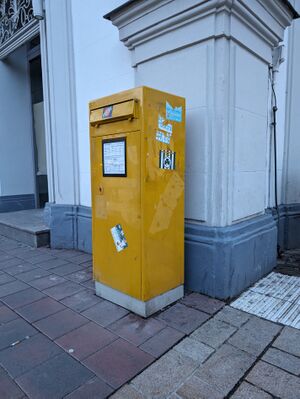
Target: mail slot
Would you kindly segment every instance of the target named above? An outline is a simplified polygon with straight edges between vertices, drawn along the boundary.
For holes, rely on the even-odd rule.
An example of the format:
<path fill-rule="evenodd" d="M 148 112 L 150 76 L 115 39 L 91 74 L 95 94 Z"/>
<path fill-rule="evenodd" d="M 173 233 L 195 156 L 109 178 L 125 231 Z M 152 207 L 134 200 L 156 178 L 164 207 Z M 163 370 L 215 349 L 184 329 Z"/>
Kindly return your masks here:
<path fill-rule="evenodd" d="M 116 303 L 142 316 L 146 317 L 183 296 L 184 268 L 184 200 L 185 102 L 184 98 L 146 87 L 140 87 L 90 102 L 90 128 L 93 244 L 93 270 L 97 295 Z"/>

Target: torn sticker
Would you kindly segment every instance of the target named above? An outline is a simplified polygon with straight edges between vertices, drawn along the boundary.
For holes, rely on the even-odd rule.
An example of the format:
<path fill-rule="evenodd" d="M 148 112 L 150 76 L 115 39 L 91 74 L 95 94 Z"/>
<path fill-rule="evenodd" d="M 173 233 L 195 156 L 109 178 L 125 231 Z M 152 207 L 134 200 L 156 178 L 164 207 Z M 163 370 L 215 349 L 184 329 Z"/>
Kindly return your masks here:
<path fill-rule="evenodd" d="M 158 119 L 158 128 L 163 131 L 168 133 L 172 134 L 172 124 L 168 124 L 166 120 L 161 116 L 159 114 Z"/>
<path fill-rule="evenodd" d="M 119 252 L 123 250 L 128 247 L 128 244 L 123 230 L 120 224 L 118 224 L 112 228 L 111 227 L 111 232 L 117 251 Z"/>
<path fill-rule="evenodd" d="M 160 131 L 156 131 L 156 140 L 166 144 L 170 144 L 171 133 L 170 135 L 170 133 L 166 133 L 166 134 Z"/>
<path fill-rule="evenodd" d="M 171 120 L 178 122 L 181 122 L 182 120 L 182 106 L 173 108 L 167 101 L 166 104 L 166 119 Z"/>
<path fill-rule="evenodd" d="M 162 169 L 171 170 L 175 170 L 175 163 L 176 153 L 168 150 L 160 150 L 159 159 L 159 167 Z"/>

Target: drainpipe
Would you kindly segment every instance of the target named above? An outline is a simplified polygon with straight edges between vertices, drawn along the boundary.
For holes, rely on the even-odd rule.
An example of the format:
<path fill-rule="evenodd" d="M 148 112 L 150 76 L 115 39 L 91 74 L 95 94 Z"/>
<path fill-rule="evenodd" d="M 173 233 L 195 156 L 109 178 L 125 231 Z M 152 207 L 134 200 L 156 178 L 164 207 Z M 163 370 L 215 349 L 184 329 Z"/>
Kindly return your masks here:
<path fill-rule="evenodd" d="M 276 75 L 279 71 L 280 64 L 284 61 L 283 54 L 284 45 L 280 45 L 273 50 L 272 63 L 269 68 L 271 85 L 272 93 L 272 121 L 273 141 L 274 163 L 274 191 L 275 207 L 277 215 L 277 230 L 279 235 L 280 219 L 279 206 L 278 202 L 277 165 L 277 113 L 278 109 L 277 104 L 277 98 L 275 89 L 276 79 Z M 280 258 L 282 251 L 278 241 L 277 246 L 277 254 Z"/>

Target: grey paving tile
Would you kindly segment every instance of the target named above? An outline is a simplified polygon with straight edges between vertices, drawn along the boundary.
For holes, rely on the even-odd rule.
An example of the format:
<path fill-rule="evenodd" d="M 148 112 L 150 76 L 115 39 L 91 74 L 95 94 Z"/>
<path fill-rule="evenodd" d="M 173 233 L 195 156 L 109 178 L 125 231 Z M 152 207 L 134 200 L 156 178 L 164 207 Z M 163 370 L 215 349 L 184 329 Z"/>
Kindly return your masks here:
<path fill-rule="evenodd" d="M 24 262 L 24 261 L 18 258 L 16 258 L 8 257 L 10 258 L 0 261 L 0 270 L 6 269 L 6 272 L 10 273 L 9 272 L 10 268 L 15 267 L 13 266 L 19 265 Z"/>
<path fill-rule="evenodd" d="M 300 338 L 300 330 L 290 327 L 284 327 L 283 331 L 281 333 L 278 338 L 277 338 L 273 344 L 273 346 L 278 348 L 284 351 L 292 354 L 296 356 L 300 357 L 300 344 L 299 346 Z"/>
<path fill-rule="evenodd" d="M 82 361 L 88 367 L 99 377 L 114 388 L 118 388 L 132 378 L 152 362 L 154 358 L 128 342 L 122 339 L 118 339 L 89 357 Z"/>
<path fill-rule="evenodd" d="M 184 333 L 189 334 L 206 321 L 209 317 L 209 315 L 197 310 L 186 306 L 179 303 L 177 303 L 161 313 L 156 317 L 160 320 L 163 320 L 167 324 L 172 327 Z"/>
<path fill-rule="evenodd" d="M 64 283 L 57 285 L 54 286 L 44 290 L 45 293 L 50 296 L 57 300 L 60 300 L 64 298 L 72 295 L 80 291 L 84 291 L 84 288 L 78 284 L 68 281 L 64 282 Z"/>
<path fill-rule="evenodd" d="M 18 274 L 32 270 L 36 268 L 37 267 L 33 265 L 24 261 L 22 261 L 22 263 L 2 269 L 6 272 L 13 276 L 17 276 Z"/>
<path fill-rule="evenodd" d="M 180 302 L 187 306 L 192 307 L 198 310 L 205 312 L 209 314 L 214 314 L 225 306 L 225 303 L 219 300 L 211 298 L 207 296 L 197 293 L 192 293 L 190 294 L 185 296 Z"/>
<path fill-rule="evenodd" d="M 66 334 L 67 333 L 79 327 L 84 324 L 88 323 L 88 319 L 85 318 L 69 309 L 64 310 L 59 312 L 38 321 L 32 324 L 51 339 L 55 339 Z"/>
<path fill-rule="evenodd" d="M 258 387 L 268 392 L 276 397 L 283 399 L 299 399 L 300 385 L 300 379 L 276 367 L 265 362 L 259 361 L 250 372 L 246 378 L 249 382 Z"/>
<path fill-rule="evenodd" d="M 178 389 L 176 393 L 180 399 L 223 399 L 224 397 L 222 393 L 218 391 L 215 387 L 201 380 L 195 376 L 192 376 L 184 382 L 184 384 Z"/>
<path fill-rule="evenodd" d="M 0 277 L 0 285 L 6 284 L 6 283 L 10 282 L 15 281 L 15 278 L 10 275 L 6 274 L 8 273 L 1 272 Z"/>
<path fill-rule="evenodd" d="M 44 261 L 43 261 L 37 264 L 40 267 L 46 270 L 47 270 L 58 267 L 58 266 L 62 266 L 69 263 L 66 260 L 58 258 L 55 258 L 50 260 Z"/>
<path fill-rule="evenodd" d="M 54 259 L 50 254 L 43 254 L 39 252 L 35 252 L 34 254 L 35 255 L 25 259 L 29 260 L 27 261 L 33 264 L 37 264 L 37 265 L 41 262 L 42 262 Z"/>
<path fill-rule="evenodd" d="M 211 385 L 225 396 L 229 393 L 252 365 L 256 360 L 255 356 L 249 354 L 239 349 L 227 344 L 223 344 L 195 373 L 196 376 L 209 385 Z"/>
<path fill-rule="evenodd" d="M 19 317 L 18 316 L 18 315 L 6 306 L 4 305 L 2 306 L 0 306 L 0 325 L 11 321 Z"/>
<path fill-rule="evenodd" d="M 146 397 L 144 396 L 136 390 L 134 388 L 132 385 L 126 384 L 110 397 L 112 399 L 146 399 Z"/>
<path fill-rule="evenodd" d="M 68 278 L 68 279 L 78 283 L 82 283 L 92 279 L 93 276 L 92 271 L 88 270 L 82 270 L 82 269 L 78 271 L 67 275 L 66 278 Z"/>
<path fill-rule="evenodd" d="M 7 374 L 0 374 L 0 398 L 7 399 L 23 399 L 24 397 L 24 393 L 13 380 L 14 379 L 10 378 Z"/>
<path fill-rule="evenodd" d="M 82 326 L 70 332 L 56 340 L 57 345 L 58 344 L 73 356 L 80 360 L 87 357 L 118 339 L 116 335 L 112 333 L 95 323 L 91 322 Z"/>
<path fill-rule="evenodd" d="M 27 339 L 26 339 L 13 347 L 0 351 L 0 363 L 2 367 L 6 369 L 13 378 L 15 378 L 29 371 L 33 368 L 54 356 L 64 352 L 58 345 L 57 345 L 41 334 L 37 334 Z"/>
<path fill-rule="evenodd" d="M 13 259 L 14 257 L 13 255 L 5 253 L 6 252 L 1 252 L 0 255 L 0 267 L 5 261 Z"/>
<path fill-rule="evenodd" d="M 104 300 L 81 313 L 86 317 L 95 322 L 105 327 L 117 320 L 123 317 L 129 313 L 128 311 L 121 307 L 105 300 Z"/>
<path fill-rule="evenodd" d="M 128 315 L 117 321 L 109 325 L 109 329 L 121 337 L 138 346 L 140 345 L 148 339 L 152 337 L 166 326 L 164 322 L 151 318 L 145 319 L 139 316 L 132 314 L 128 314 Z"/>
<path fill-rule="evenodd" d="M 27 373 L 16 379 L 16 381 L 27 395 L 32 399 L 60 399 L 80 386 L 92 378 L 93 374 L 87 369 L 67 354 L 64 353 L 52 358 L 40 365 L 34 368 Z"/>
<path fill-rule="evenodd" d="M 66 307 L 53 299 L 48 297 L 45 297 L 41 299 L 30 304 L 23 306 L 25 307 L 20 307 L 15 311 L 28 321 L 32 323 L 49 316 L 65 309 Z"/>
<path fill-rule="evenodd" d="M 1 350 L 25 339 L 38 333 L 38 331 L 28 323 L 20 318 L 19 318 L 7 323 L 0 326 L 0 350 Z"/>
<path fill-rule="evenodd" d="M 145 370 L 132 381 L 132 385 L 147 398 L 166 398 L 173 392 L 193 373 L 198 364 L 191 359 L 173 350 L 171 350 Z"/>
<path fill-rule="evenodd" d="M 214 348 L 218 348 L 222 344 L 231 336 L 238 330 L 236 328 L 228 324 L 214 318 L 209 320 L 204 324 L 196 330 L 195 330 L 191 336 L 191 338 L 204 343 Z"/>
<path fill-rule="evenodd" d="M 179 331 L 167 326 L 156 334 L 151 338 L 141 345 L 140 348 L 155 357 L 159 357 L 177 343 L 181 339 L 186 335 Z"/>
<path fill-rule="evenodd" d="M 85 287 L 91 290 L 95 291 L 95 283 L 93 279 L 89 279 L 91 280 L 87 280 L 81 283 L 80 284 Z"/>
<path fill-rule="evenodd" d="M 271 322 L 257 318 L 258 317 L 253 317 L 236 332 L 228 341 L 232 345 L 245 351 L 256 356 L 258 356 L 274 338 L 281 330 L 280 326 Z"/>
<path fill-rule="evenodd" d="M 65 399 L 104 399 L 108 397 L 113 391 L 112 387 L 111 387 L 103 381 L 97 377 L 95 377 L 87 382 L 79 388 L 70 394 L 65 397 Z"/>
<path fill-rule="evenodd" d="M 39 255 L 42 253 L 37 249 L 26 246 L 24 247 L 20 247 L 9 250 L 8 253 L 12 256 L 14 256 L 25 260 Z"/>
<path fill-rule="evenodd" d="M 51 274 L 49 271 L 39 268 L 35 268 L 35 269 L 22 273 L 18 274 L 17 277 L 20 280 L 25 282 L 29 282 L 35 280 L 35 279 L 39 279 L 43 277 L 48 276 Z"/>
<path fill-rule="evenodd" d="M 73 257 L 72 257 L 70 261 L 74 263 L 81 264 L 85 262 L 91 261 L 92 259 L 92 255 L 85 253 L 81 253 L 80 255 Z"/>
<path fill-rule="evenodd" d="M 244 324 L 251 318 L 251 314 L 233 308 L 229 306 L 226 306 L 219 312 L 215 315 L 215 318 L 236 327 L 240 327 Z"/>
<path fill-rule="evenodd" d="M 28 304 L 36 301 L 45 297 L 47 296 L 43 293 L 31 287 L 29 288 L 21 291 L 14 294 L 12 294 L 1 299 L 3 302 L 13 309 L 24 306 Z"/>
<path fill-rule="evenodd" d="M 35 288 L 40 290 L 44 290 L 46 289 L 62 283 L 67 281 L 63 277 L 55 275 L 56 274 L 50 274 L 50 275 L 37 279 L 34 280 L 29 282 L 29 284 Z"/>
<path fill-rule="evenodd" d="M 103 301 L 100 297 L 96 296 L 96 294 L 90 290 L 84 289 L 86 290 L 78 292 L 74 295 L 68 297 L 61 300 L 61 302 L 65 305 L 78 312 L 82 312 L 87 309 Z"/>
<path fill-rule="evenodd" d="M 30 287 L 26 284 L 20 281 L 16 281 L 18 280 L 4 284 L 0 286 L 0 298 L 2 298 L 15 293 L 29 288 Z"/>
<path fill-rule="evenodd" d="M 231 397 L 233 399 L 272 399 L 272 396 L 258 388 L 246 382 L 242 382 L 242 383 L 237 390 Z"/>
<path fill-rule="evenodd" d="M 199 364 L 203 363 L 214 351 L 215 350 L 208 346 L 189 337 L 187 337 L 174 347 L 174 350 L 190 358 Z"/>
<path fill-rule="evenodd" d="M 274 365 L 287 371 L 298 376 L 300 376 L 300 358 L 292 355 L 288 353 L 282 351 L 275 348 L 269 348 L 262 358 L 264 361 Z M 300 342 L 297 344 L 300 345 Z"/>
<path fill-rule="evenodd" d="M 78 271 L 82 271 L 82 267 L 80 265 L 72 263 L 67 263 L 67 264 L 57 267 L 51 269 L 51 272 L 63 276 L 65 276 Z"/>
<path fill-rule="evenodd" d="M 83 254 L 83 252 L 76 250 L 66 249 L 62 249 L 60 250 L 56 250 L 56 251 L 55 255 L 60 258 L 63 259 L 68 259 L 68 260 L 74 257 L 75 257 L 79 256 Z"/>
<path fill-rule="evenodd" d="M 86 261 L 80 264 L 82 266 L 86 268 L 88 268 L 92 269 L 93 263 L 93 262 L 91 259 L 90 261 Z"/>

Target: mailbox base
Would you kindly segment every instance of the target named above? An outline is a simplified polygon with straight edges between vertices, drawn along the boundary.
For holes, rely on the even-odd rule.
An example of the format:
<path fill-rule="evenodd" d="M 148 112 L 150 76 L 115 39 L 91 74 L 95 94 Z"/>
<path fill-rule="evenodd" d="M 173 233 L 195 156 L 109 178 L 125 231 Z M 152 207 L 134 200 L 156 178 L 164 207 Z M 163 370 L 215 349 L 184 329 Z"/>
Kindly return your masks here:
<path fill-rule="evenodd" d="M 164 293 L 145 302 L 129 296 L 123 293 L 96 281 L 95 284 L 96 295 L 101 296 L 101 297 L 119 305 L 143 317 L 148 317 L 158 311 L 178 300 L 184 296 L 184 291 L 183 284 L 171 290 Z"/>

